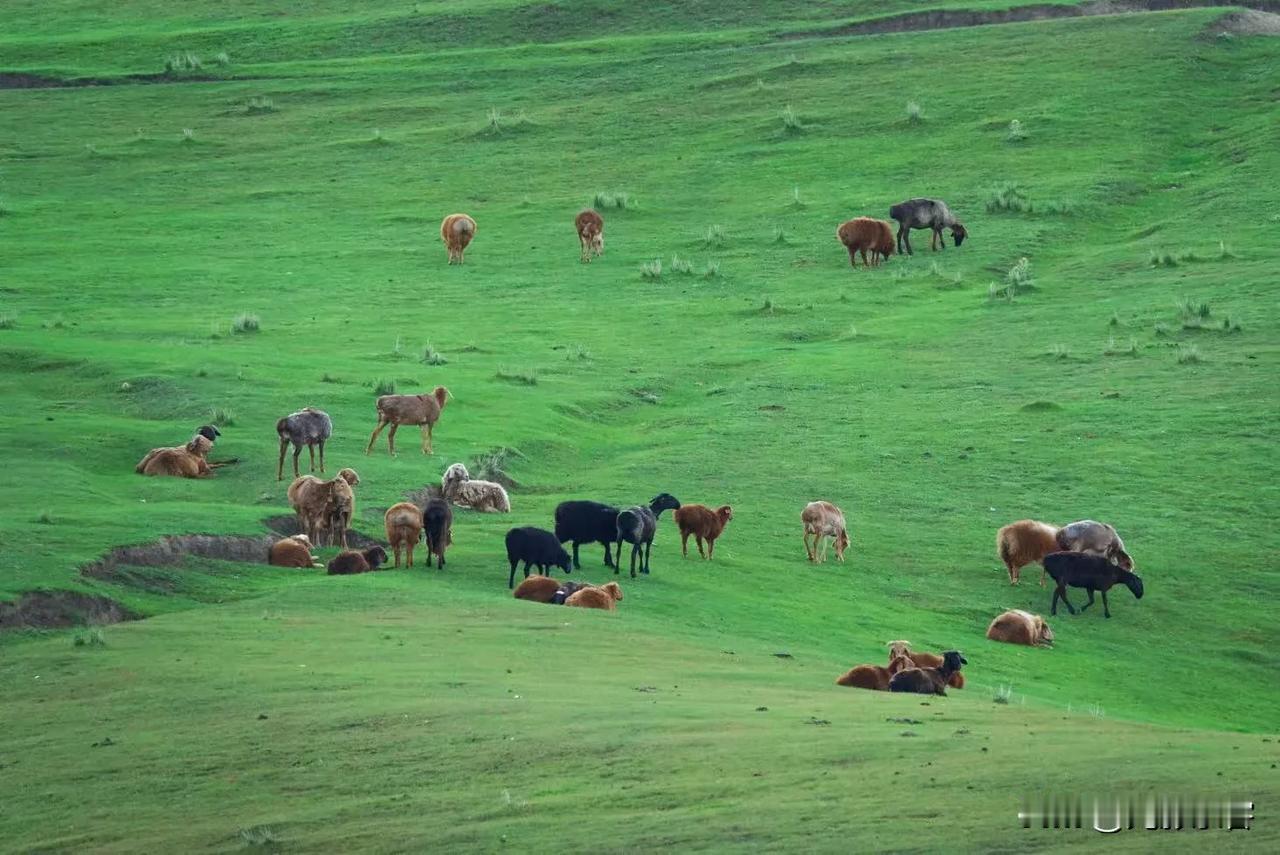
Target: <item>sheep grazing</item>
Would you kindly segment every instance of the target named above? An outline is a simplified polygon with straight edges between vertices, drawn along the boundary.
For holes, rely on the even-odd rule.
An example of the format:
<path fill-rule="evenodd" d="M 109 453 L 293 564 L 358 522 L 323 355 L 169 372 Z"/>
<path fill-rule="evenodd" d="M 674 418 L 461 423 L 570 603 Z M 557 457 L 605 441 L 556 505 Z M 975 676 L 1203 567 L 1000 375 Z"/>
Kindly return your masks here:
<path fill-rule="evenodd" d="M 299 534 L 276 541 L 269 549 L 268 564 L 275 566 L 298 568 L 309 568 L 324 566 L 311 554 L 311 543 L 306 534 Z"/>
<path fill-rule="evenodd" d="M 551 577 L 536 575 L 525 579 L 513 590 L 513 598 L 544 603 L 552 603 L 557 593 L 560 589 L 561 583 Z"/>
<path fill-rule="evenodd" d="M 1031 646 L 1052 644 L 1054 637 L 1053 632 L 1042 617 L 1020 610 L 1008 610 L 993 619 L 987 630 L 986 637 L 994 641 Z"/>
<path fill-rule="evenodd" d="M 942 653 L 942 663 L 936 667 L 920 667 L 903 669 L 892 676 L 888 689 L 893 692 L 903 692 L 933 695 L 946 695 L 946 688 L 954 676 L 958 676 L 962 665 L 967 664 L 967 660 L 957 651 L 949 650 Z"/>
<path fill-rule="evenodd" d="M 1046 555 L 1060 549 L 1057 539 L 1058 530 L 1055 526 L 1034 520 L 1024 519 L 1007 525 L 999 529 L 996 536 L 997 554 L 1006 566 L 1011 585 L 1018 585 L 1021 568 L 1029 564 L 1041 562 Z"/>
<path fill-rule="evenodd" d="M 850 542 L 843 513 L 836 505 L 825 501 L 815 501 L 807 504 L 801 515 L 804 528 L 804 543 L 809 562 L 825 563 L 827 550 L 826 536 L 833 538 L 837 556 L 840 561 L 844 562 L 844 552 L 848 547 Z"/>
<path fill-rule="evenodd" d="M 1092 520 L 1082 520 L 1068 524 L 1057 532 L 1057 551 L 1078 551 L 1104 556 L 1113 563 L 1129 571 L 1134 571 L 1134 562 L 1126 550 L 1123 542 L 1113 526 Z M 1042 572 L 1041 585 L 1045 585 L 1045 574 Z"/>
<path fill-rule="evenodd" d="M 442 477 L 442 486 L 444 498 L 456 505 L 483 512 L 509 513 L 511 509 L 509 497 L 504 487 L 496 482 L 481 480 L 473 480 L 464 464 L 456 462 L 447 468 Z"/>
<path fill-rule="evenodd" d="M 394 566 L 399 569 L 402 547 L 407 553 L 406 565 L 411 568 L 413 564 L 413 552 L 422 534 L 424 526 L 423 513 L 414 503 L 402 502 L 392 506 L 385 512 L 384 521 L 386 536 L 394 554 Z"/>
<path fill-rule="evenodd" d="M 441 236 L 447 250 L 449 264 L 464 264 L 464 254 L 466 249 L 475 236 L 476 230 L 476 223 L 471 217 L 465 214 L 452 214 L 444 218 L 441 225 Z"/>
<path fill-rule="evenodd" d="M 135 467 L 135 472 L 149 476 L 169 476 L 189 478 L 209 477 L 212 473 L 206 458 L 214 443 L 203 435 L 197 434 L 184 446 L 152 449 Z"/>
<path fill-rule="evenodd" d="M 911 651 L 909 641 L 897 640 L 888 643 L 890 665 L 896 660 L 905 659 L 912 665 L 918 668 L 939 668 L 945 660 L 942 655 L 925 652 Z M 965 680 L 962 674 L 957 671 L 950 676 L 949 685 L 953 688 L 964 688 Z"/>
<path fill-rule="evenodd" d="M 581 262 L 589 263 L 593 255 L 597 257 L 602 256 L 604 243 L 603 232 L 604 225 L 602 215 L 591 209 L 587 209 L 580 212 L 575 219 L 575 224 L 581 247 Z"/>
<path fill-rule="evenodd" d="M 379 545 L 362 551 L 346 550 L 340 553 L 331 560 L 327 567 L 327 575 L 351 575 L 375 571 L 388 560 L 387 552 Z"/>
<path fill-rule="evenodd" d="M 612 611 L 616 610 L 616 603 L 624 598 L 619 585 L 615 582 L 609 582 L 602 586 L 590 586 L 579 589 L 564 600 L 564 605 L 574 607 L 595 609 Z"/>
<path fill-rule="evenodd" d="M 316 448 L 319 447 L 320 473 L 324 474 L 324 444 L 331 437 L 333 429 L 332 422 L 327 413 L 312 407 L 307 407 L 278 420 L 276 428 L 279 439 L 279 455 L 277 481 L 282 480 L 284 459 L 287 447 L 291 442 L 294 448 L 293 457 L 293 472 L 296 479 L 299 475 L 298 460 L 302 447 L 307 447 L 310 453 L 310 471 L 314 472 L 316 468 Z"/>
<path fill-rule="evenodd" d="M 900 670 L 915 667 L 911 660 L 904 658 L 899 658 L 891 661 L 888 667 L 865 664 L 853 667 L 836 679 L 835 683 L 841 686 L 880 691 L 888 691 L 891 678 Z"/>
<path fill-rule="evenodd" d="M 622 547 L 624 541 L 632 544 L 630 576 L 635 579 L 637 557 L 643 552 L 641 563 L 641 573 L 650 574 L 649 557 L 658 520 L 662 511 L 666 509 L 678 509 L 682 506 L 676 498 L 667 493 L 660 493 L 647 506 L 635 506 L 620 511 L 616 520 L 617 552 L 617 560 L 615 566 L 615 574 L 619 573 Z"/>
<path fill-rule="evenodd" d="M 605 550 L 605 567 L 615 567 L 611 547 L 617 533 L 616 525 L 619 509 L 613 506 L 588 500 L 570 500 L 558 504 L 554 513 L 555 524 L 554 531 L 557 538 L 561 543 L 572 541 L 572 554 L 574 569 L 580 569 L 579 548 L 582 543 L 602 543 Z"/>
<path fill-rule="evenodd" d="M 510 565 L 509 588 L 514 588 L 514 582 L 517 565 L 523 560 L 525 579 L 529 577 L 531 566 L 537 566 L 540 574 L 546 576 L 550 568 L 559 567 L 567 573 L 571 572 L 571 559 L 553 533 L 537 527 L 519 527 L 508 530 L 505 540 L 507 555 Z"/>
<path fill-rule="evenodd" d="M 311 475 L 300 476 L 291 483 L 287 491 L 288 501 L 298 517 L 299 527 L 317 543 L 322 542 L 322 535 L 326 530 L 333 534 L 335 519 L 342 524 L 340 529 L 342 545 L 346 547 L 346 528 L 354 514 L 354 493 L 352 488 L 360 483 L 359 475 L 352 469 L 343 468 L 332 481 L 323 481 Z"/>
<path fill-rule="evenodd" d="M 913 254 L 908 233 L 913 229 L 928 229 L 932 230 L 931 249 L 945 248 L 945 241 L 941 233 L 944 228 L 950 229 L 956 247 L 960 246 L 967 236 L 966 228 L 954 217 L 945 203 L 939 200 L 916 198 L 892 206 L 889 212 L 892 219 L 898 222 L 897 241 L 897 251 L 902 254 L 905 240 L 905 252 L 909 255 Z"/>
<path fill-rule="evenodd" d="M 1095 591 L 1101 591 L 1105 618 L 1111 618 L 1106 592 L 1117 583 L 1124 584 L 1139 601 L 1144 595 L 1144 586 L 1140 577 L 1110 561 L 1106 557 L 1082 552 L 1055 552 L 1045 557 L 1044 564 L 1047 574 L 1057 582 L 1051 604 L 1051 614 L 1055 614 L 1059 598 L 1073 615 L 1078 612 L 1067 599 L 1067 587 L 1084 588 L 1088 593 L 1088 602 L 1078 610 L 1083 611 L 1093 604 Z"/>
<path fill-rule="evenodd" d="M 437 569 L 442 569 L 445 564 L 445 551 L 452 542 L 451 531 L 453 517 L 451 508 L 447 500 L 442 497 L 433 495 L 428 500 L 422 512 L 423 529 L 430 555 L 435 556 Z"/>
<path fill-rule="evenodd" d="M 674 511 L 673 517 L 681 533 L 682 545 L 682 555 L 687 556 L 687 543 L 690 536 L 694 537 L 699 554 L 708 559 L 713 558 L 715 541 L 720 537 L 727 522 L 733 518 L 732 507 L 726 505 L 713 510 L 707 506 L 695 503 L 682 505 Z M 704 539 L 707 546 L 706 552 L 702 551 Z"/>
<path fill-rule="evenodd" d="M 420 425 L 422 440 L 421 451 L 425 454 L 432 454 L 432 433 L 434 425 L 438 420 L 448 398 L 448 390 L 442 386 L 437 386 L 430 395 L 383 395 L 376 400 L 377 422 L 366 448 L 366 455 L 370 454 L 379 433 L 389 424 L 388 441 L 390 455 L 395 456 L 394 439 L 398 427 L 402 425 Z"/>
<path fill-rule="evenodd" d="M 894 252 L 894 242 L 892 226 L 886 222 L 866 217 L 859 217 L 840 224 L 836 233 L 838 240 L 847 248 L 852 266 L 856 268 L 856 254 L 860 253 L 865 267 L 877 265 Z M 871 260 L 868 264 L 867 252 L 871 251 Z"/>

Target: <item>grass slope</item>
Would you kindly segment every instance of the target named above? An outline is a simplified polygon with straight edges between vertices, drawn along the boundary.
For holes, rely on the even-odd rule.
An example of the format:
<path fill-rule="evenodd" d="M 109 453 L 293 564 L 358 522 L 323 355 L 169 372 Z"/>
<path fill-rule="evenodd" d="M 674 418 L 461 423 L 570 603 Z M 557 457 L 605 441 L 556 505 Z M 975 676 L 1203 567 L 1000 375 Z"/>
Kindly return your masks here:
<path fill-rule="evenodd" d="M 5 633 L 0 671 L 8 739 L 0 752 L 0 834 L 14 849 L 219 849 L 257 842 L 298 849 L 631 848 L 991 849 L 1013 844 L 1020 798 L 1048 786 L 1092 790 L 1146 784 L 1267 799 L 1276 794 L 1276 537 L 1269 524 L 1277 498 L 1273 206 L 1274 39 L 1203 40 L 1212 10 L 862 38 L 775 42 L 768 6 L 726 34 L 709 5 L 665 8 L 639 26 L 551 47 L 448 29 L 452 7 L 418 6 L 446 46 L 370 35 L 402 11 L 325 6 L 275 20 L 187 5 L 180 20 L 138 1 L 107 23 L 79 3 L 21 16 L 0 43 L 12 71 L 59 70 L 69 76 L 155 72 L 172 49 L 227 49 L 219 81 L 0 91 L 0 223 L 8 262 L 0 296 L 0 502 L 0 597 L 62 587 L 106 595 L 152 618 L 104 630 L 105 646 L 72 647 L 70 633 Z M 125 584 L 81 578 L 76 568 L 113 546 L 180 532 L 254 533 L 287 506 L 274 474 L 274 419 L 306 403 L 325 407 L 338 425 L 328 460 L 361 471 L 358 529 L 377 536 L 381 510 L 455 461 L 514 447 L 512 517 L 459 514 L 448 570 L 338 580 L 219 561 L 128 572 Z M 664 520 L 650 577 L 630 584 L 617 616 L 524 607 L 506 597 L 501 535 L 510 524 L 549 524 L 555 503 L 573 495 L 632 503 L 660 491 L 736 509 L 714 564 L 681 559 Z M 1011 590 L 992 552 L 995 527 L 1019 517 L 1109 519 L 1123 532 L 1148 585 L 1143 602 L 1117 592 L 1112 618 L 1058 616 L 1054 651 L 1009 649 L 981 637 L 999 609 L 1048 607 L 1034 574 Z M 832 234 L 838 221 L 923 193 L 947 199 L 973 235 L 965 246 L 853 272 Z M 923 647 L 960 646 L 970 660 L 969 689 L 932 702 L 836 690 L 834 676 L 903 635 Z M 442 382 L 455 393 L 424 459 L 410 430 L 397 457 L 363 456 L 376 384 L 421 391 Z M 217 407 L 232 416 L 219 450 L 245 462 L 199 484 L 139 479 L 131 468 L 147 447 L 178 442 Z M 819 495 L 842 504 L 854 528 L 849 564 L 810 567 L 801 558 L 797 513 Z M 579 266 L 571 216 L 599 191 L 627 191 L 638 205 L 607 212 L 607 256 Z M 480 230 L 464 267 L 445 268 L 436 228 L 455 209 L 475 215 Z M 1036 211 L 986 212 L 1000 183 L 1018 182 Z M 1036 285 L 1007 300 L 990 293 L 1025 256 Z M 1261 820 L 1250 835 L 1213 838 L 1228 850 L 1276 842 L 1276 825 Z M 1036 838 L 1037 847 L 1089 846 L 1084 832 Z M 497 2 L 468 7 L 473 19 L 511 20 Z M 598 549 L 584 550 L 585 577 L 602 580 Z M 260 316 L 258 333 L 231 331 L 240 313 Z M 662 257 L 664 277 L 645 282 L 639 266 Z M 1146 852 L 1153 839 L 1132 833 L 1115 845 Z M 1177 307 L 1185 299 L 1209 303 L 1207 320 Z M 857 13 L 823 6 L 811 23 Z M 803 127 L 787 130 L 779 115 L 789 104 Z M 672 255 L 693 261 L 694 274 L 673 273 Z M 1006 140 L 1010 120 L 1022 121 L 1027 139 Z M 448 364 L 420 361 L 430 343 Z M 990 703 L 1010 683 L 1013 705 Z"/>

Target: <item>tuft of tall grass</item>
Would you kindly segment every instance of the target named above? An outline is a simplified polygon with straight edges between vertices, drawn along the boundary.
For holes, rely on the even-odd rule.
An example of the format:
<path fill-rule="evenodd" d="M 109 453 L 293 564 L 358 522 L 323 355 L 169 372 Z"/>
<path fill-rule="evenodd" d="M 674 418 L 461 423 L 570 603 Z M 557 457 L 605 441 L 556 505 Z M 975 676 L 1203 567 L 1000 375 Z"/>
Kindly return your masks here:
<path fill-rule="evenodd" d="M 444 365 L 448 363 L 448 359 L 441 353 L 434 348 L 431 344 L 427 344 L 422 350 L 421 359 L 422 362 L 429 365 Z"/>
<path fill-rule="evenodd" d="M 247 313 L 243 313 L 238 315 L 233 319 L 231 327 L 232 333 L 238 334 L 257 333 L 260 329 L 260 321 L 257 315 Z"/>
<path fill-rule="evenodd" d="M 323 374 L 320 382 L 332 384 L 336 384 L 342 382 L 337 378 L 327 372 Z"/>
<path fill-rule="evenodd" d="M 1014 119 L 1010 121 L 1005 137 L 1006 142 L 1014 143 L 1023 141 L 1028 138 L 1028 134 L 1019 119 Z"/>
<path fill-rule="evenodd" d="M 657 258 L 650 262 L 641 265 L 641 275 L 643 279 L 650 280 L 660 280 L 663 274 L 663 268 L 661 258 Z"/>
<path fill-rule="evenodd" d="M 693 273 L 693 265 L 691 261 L 682 258 L 673 253 L 670 263 L 670 270 L 674 273 L 688 275 Z"/>
<path fill-rule="evenodd" d="M 1151 250 L 1149 254 L 1150 258 L 1149 263 L 1151 267 L 1166 267 L 1170 268 L 1178 266 L 1179 260 L 1179 255 L 1170 252 Z"/>
<path fill-rule="evenodd" d="M 1001 213 L 1005 212 L 1020 213 L 1032 213 L 1033 205 L 1017 183 L 1005 181 L 997 184 L 992 188 L 991 194 L 984 205 L 988 213 Z"/>
<path fill-rule="evenodd" d="M 272 98 L 265 96 L 252 96 L 246 101 L 245 112 L 250 115 L 257 114 L 274 112 L 276 109 Z"/>
<path fill-rule="evenodd" d="M 5 313 L 0 315 L 0 330 L 10 330 L 15 329 L 17 325 L 17 321 L 15 316 Z"/>
<path fill-rule="evenodd" d="M 922 106 L 918 102 L 912 101 L 907 101 L 905 109 L 907 120 L 916 125 L 924 120 Z"/>
<path fill-rule="evenodd" d="M 73 647 L 106 647 L 105 635 L 100 628 L 92 628 L 83 633 L 77 633 L 72 640 Z"/>
<path fill-rule="evenodd" d="M 1130 338 L 1129 342 L 1127 346 L 1118 344 L 1114 336 L 1111 336 L 1104 351 L 1104 355 L 1111 356 L 1137 356 L 1139 352 L 1138 345 L 1135 338 Z"/>
<path fill-rule="evenodd" d="M 374 128 L 371 136 L 368 142 L 375 145 L 381 145 L 390 144 L 390 140 L 386 138 L 380 128 Z"/>
<path fill-rule="evenodd" d="M 497 379 L 528 386 L 536 386 L 538 382 L 536 371 L 533 369 L 511 369 L 500 366 L 495 375 Z"/>
<path fill-rule="evenodd" d="M 221 407 L 212 407 L 210 411 L 210 422 L 217 427 L 234 426 L 235 422 L 234 414 L 230 411 Z"/>
<path fill-rule="evenodd" d="M 783 228 L 778 226 L 774 226 L 772 232 L 772 243 L 780 245 L 786 245 L 790 243 Z"/>
<path fill-rule="evenodd" d="M 188 51 L 183 51 L 172 54 L 166 58 L 164 66 L 166 73 L 171 74 L 201 70 L 204 64 L 195 53 Z"/>
<path fill-rule="evenodd" d="M 1065 360 L 1070 358 L 1070 352 L 1068 347 L 1060 343 L 1054 343 L 1047 352 L 1047 355 L 1053 358 L 1061 360 Z"/>
<path fill-rule="evenodd" d="M 47 525 L 54 525 L 54 520 L 50 511 L 46 510 L 40 513 L 36 520 L 36 524 Z"/>
<path fill-rule="evenodd" d="M 590 361 L 592 357 L 591 351 L 581 344 L 576 344 L 566 349 L 566 358 L 570 361 Z"/>
<path fill-rule="evenodd" d="M 1222 331 L 1230 333 L 1235 333 L 1242 332 L 1242 327 L 1239 322 L 1233 319 L 1230 315 L 1225 315 L 1222 320 Z"/>
<path fill-rule="evenodd" d="M 1199 320 L 1207 320 L 1211 314 L 1211 308 L 1209 303 L 1185 297 L 1177 300 L 1175 304 L 1179 312 L 1180 318 L 1184 320 L 1194 319 Z"/>
<path fill-rule="evenodd" d="M 219 66 L 226 66 L 232 64 L 229 55 L 226 51 L 220 51 L 213 56 L 212 62 Z"/>
<path fill-rule="evenodd" d="M 993 692 L 992 699 L 994 703 L 1001 704 L 1009 704 L 1013 693 L 1013 689 L 1011 684 L 1000 684 Z"/>
<path fill-rule="evenodd" d="M 637 205 L 627 192 L 611 192 L 597 191 L 594 195 L 591 206 L 599 210 L 613 209 L 624 210 L 634 209 Z"/>
<path fill-rule="evenodd" d="M 703 278 L 710 279 L 719 278 L 721 275 L 721 266 L 719 261 L 708 261 L 703 272 Z"/>
<path fill-rule="evenodd" d="M 385 395 L 395 394 L 396 390 L 396 384 L 394 380 L 385 380 L 379 379 L 374 386 L 374 395 L 379 397 Z"/>
<path fill-rule="evenodd" d="M 240 829 L 239 836 L 243 845 L 249 847 L 277 847 L 281 842 L 273 829 L 264 825 L 259 825 Z"/>
<path fill-rule="evenodd" d="M 1179 344 L 1177 352 L 1177 362 L 1180 364 L 1194 364 L 1202 362 L 1202 356 L 1197 346 L 1193 344 Z"/>
<path fill-rule="evenodd" d="M 717 224 L 708 227 L 703 239 L 703 243 L 706 248 L 718 249 L 724 247 L 728 240 L 728 236 L 726 231 L 723 226 Z"/>
<path fill-rule="evenodd" d="M 784 132 L 791 133 L 797 133 L 804 130 L 804 126 L 799 117 L 794 111 L 790 105 L 785 106 L 780 115 L 783 126 Z"/>
<path fill-rule="evenodd" d="M 188 143 L 195 141 L 194 130 L 190 128 L 183 128 L 181 133 L 182 133 L 181 141 Z"/>
<path fill-rule="evenodd" d="M 771 297 L 766 296 L 763 301 L 760 311 L 764 314 L 773 315 L 775 312 L 776 307 L 774 302 Z"/>
<path fill-rule="evenodd" d="M 1123 325 L 1123 323 L 1117 311 L 1113 311 L 1113 312 L 1109 321 L 1109 326 L 1113 327 L 1117 327 Z"/>
<path fill-rule="evenodd" d="M 802 199 L 798 186 L 794 186 L 792 197 L 789 207 L 795 210 L 800 210 L 807 207 L 807 202 Z"/>
<path fill-rule="evenodd" d="M 1158 337 L 1167 337 L 1172 334 L 1173 330 L 1169 325 L 1162 322 L 1156 322 L 1154 326 L 1154 334 Z"/>

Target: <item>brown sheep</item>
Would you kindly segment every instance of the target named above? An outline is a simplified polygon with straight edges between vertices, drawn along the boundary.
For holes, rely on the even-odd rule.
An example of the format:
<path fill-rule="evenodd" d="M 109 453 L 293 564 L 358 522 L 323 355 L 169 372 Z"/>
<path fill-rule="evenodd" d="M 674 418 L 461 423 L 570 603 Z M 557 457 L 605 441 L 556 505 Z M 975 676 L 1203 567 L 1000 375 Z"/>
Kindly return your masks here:
<path fill-rule="evenodd" d="M 337 530 L 341 535 L 342 545 L 346 547 L 346 529 L 354 513 L 354 493 L 351 488 L 361 483 L 358 475 L 353 469 L 343 468 L 332 481 L 323 481 L 311 475 L 300 476 L 291 483 L 287 492 L 288 499 L 298 518 L 300 528 L 317 543 L 322 541 L 322 533 L 330 530 L 331 536 L 335 529 L 335 520 L 342 525 Z"/>
<path fill-rule="evenodd" d="M 190 478 L 208 477 L 212 474 L 206 458 L 213 445 L 207 437 L 197 434 L 185 446 L 153 449 L 135 467 L 136 472 L 149 476 L 170 476 Z"/>
<path fill-rule="evenodd" d="M 904 658 L 893 659 L 888 667 L 865 664 L 854 667 L 836 679 L 836 685 L 880 691 L 888 691 L 891 677 L 899 671 L 914 666 L 910 659 Z"/>
<path fill-rule="evenodd" d="M 801 518 L 804 525 L 804 542 L 808 559 L 814 563 L 825 562 L 827 545 L 823 539 L 828 536 L 833 538 L 838 559 L 844 562 L 844 552 L 850 543 L 842 511 L 834 504 L 824 501 L 809 502 L 802 512 Z M 819 557 L 819 546 L 821 542 L 822 548 Z"/>
<path fill-rule="evenodd" d="M 444 218 L 441 225 L 441 236 L 448 251 L 448 264 L 462 264 L 464 260 L 464 252 L 476 234 L 476 223 L 469 215 L 459 213 L 450 215 Z"/>
<path fill-rule="evenodd" d="M 344 468 L 329 483 L 329 494 L 323 517 L 323 527 L 329 531 L 331 545 L 336 533 L 343 548 L 347 548 L 347 532 L 355 513 L 355 502 L 354 487 L 361 481 L 353 469 Z"/>
<path fill-rule="evenodd" d="M 851 265 L 857 267 L 855 254 L 860 252 L 865 267 L 878 265 L 882 259 L 893 253 L 894 247 L 894 239 L 891 225 L 886 222 L 866 217 L 859 217 L 841 224 L 838 228 L 836 234 L 841 243 L 845 245 L 849 253 Z M 870 264 L 867 258 L 868 249 L 872 253 Z"/>
<path fill-rule="evenodd" d="M 1032 646 L 1052 643 L 1054 639 L 1053 632 L 1042 617 L 1020 610 L 1009 610 L 996 617 L 989 626 L 985 636 L 990 640 Z"/>
<path fill-rule="evenodd" d="M 564 605 L 585 608 L 589 608 L 614 611 L 616 607 L 616 602 L 623 599 L 622 591 L 616 582 L 609 582 L 602 586 L 584 588 L 575 592 L 565 600 Z"/>
<path fill-rule="evenodd" d="M 908 641 L 898 640 L 889 643 L 889 660 L 891 664 L 896 660 L 905 658 L 917 668 L 939 668 L 943 663 L 943 656 L 931 653 L 911 651 Z M 963 675 L 957 671 L 951 675 L 949 685 L 958 689 L 963 688 L 965 683 Z"/>
<path fill-rule="evenodd" d="M 385 512 L 384 521 L 387 539 L 394 553 L 394 567 L 399 568 L 402 548 L 407 551 L 407 567 L 413 567 L 413 552 L 422 534 L 423 526 L 422 512 L 414 503 L 402 502 L 392 506 Z"/>
<path fill-rule="evenodd" d="M 525 579 L 514 589 L 513 596 L 517 599 L 528 600 L 543 603 L 552 603 L 560 586 L 560 582 L 548 576 L 535 575 Z"/>
<path fill-rule="evenodd" d="M 346 550 L 340 553 L 329 562 L 327 569 L 328 575 L 352 575 L 374 571 L 387 561 L 388 557 L 385 550 L 379 545 L 362 551 Z"/>
<path fill-rule="evenodd" d="M 311 545 L 309 537 L 303 533 L 279 540 L 270 547 L 268 564 L 275 566 L 298 568 L 309 568 L 324 566 L 311 554 Z"/>
<path fill-rule="evenodd" d="M 601 215 L 592 209 L 587 209 L 580 212 L 575 219 L 575 226 L 581 243 L 581 262 L 590 263 L 593 254 L 598 257 L 602 255 L 604 242 L 603 235 L 604 224 Z"/>
<path fill-rule="evenodd" d="M 1060 549 L 1057 540 L 1058 528 L 1052 525 L 1034 520 L 1024 519 L 1005 526 L 998 530 L 996 539 L 997 553 L 1006 566 L 1011 585 L 1016 585 L 1019 581 L 1021 568 L 1032 563 L 1041 562 L 1046 555 Z M 1045 584 L 1042 576 L 1041 585 Z"/>
<path fill-rule="evenodd" d="M 388 441 L 390 455 L 395 456 L 394 439 L 398 427 L 402 425 L 420 425 L 422 437 L 422 454 L 432 454 L 432 426 L 437 422 L 449 396 L 448 390 L 442 386 L 437 386 L 430 395 L 385 395 L 378 398 L 375 404 L 378 420 L 366 449 L 367 456 L 382 429 L 389 424 Z"/>
<path fill-rule="evenodd" d="M 674 519 L 680 530 L 682 542 L 682 555 L 687 556 L 687 543 L 690 536 L 694 537 L 699 554 L 708 559 L 713 558 L 715 542 L 722 533 L 725 526 L 733 517 L 732 508 L 728 505 L 722 506 L 714 510 L 704 505 L 694 503 L 683 505 L 674 511 Z M 707 543 L 707 551 L 703 551 L 703 540 Z"/>

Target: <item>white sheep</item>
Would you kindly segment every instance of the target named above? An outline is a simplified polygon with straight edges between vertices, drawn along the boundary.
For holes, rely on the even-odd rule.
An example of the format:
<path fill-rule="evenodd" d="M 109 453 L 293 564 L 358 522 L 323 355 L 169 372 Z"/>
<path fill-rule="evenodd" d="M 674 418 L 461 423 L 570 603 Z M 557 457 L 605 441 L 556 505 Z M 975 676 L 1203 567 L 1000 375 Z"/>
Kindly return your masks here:
<path fill-rule="evenodd" d="M 445 499 L 458 506 L 467 507 L 477 511 L 507 513 L 511 510 L 508 494 L 502 485 L 491 481 L 473 480 L 463 463 L 454 463 L 446 469 L 442 478 L 442 486 Z"/>

